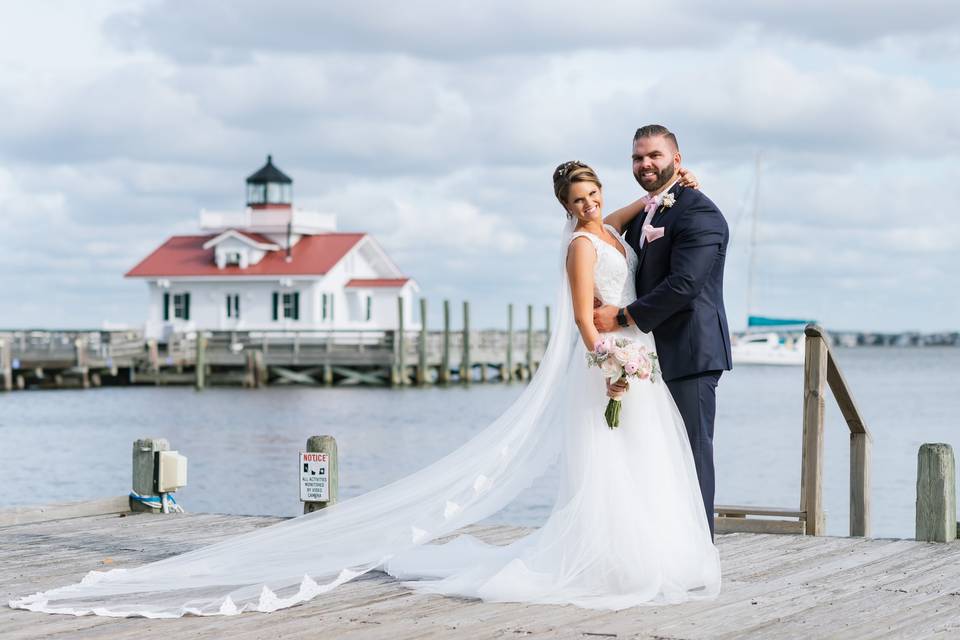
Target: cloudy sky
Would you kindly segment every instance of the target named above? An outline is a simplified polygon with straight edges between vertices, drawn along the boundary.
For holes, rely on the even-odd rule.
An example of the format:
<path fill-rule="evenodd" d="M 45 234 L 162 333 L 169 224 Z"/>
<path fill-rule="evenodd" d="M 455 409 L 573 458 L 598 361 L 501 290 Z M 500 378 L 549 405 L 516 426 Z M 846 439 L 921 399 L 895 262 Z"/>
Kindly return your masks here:
<path fill-rule="evenodd" d="M 503 326 L 506 303 L 546 305 L 553 297 L 558 233 L 564 213 L 552 197 L 550 173 L 561 160 L 580 159 L 595 164 L 605 182 L 608 210 L 640 195 L 630 173 L 630 141 L 636 126 L 658 121 L 677 131 L 684 157 L 733 229 L 726 285 L 732 327 L 744 326 L 755 159 L 761 153 L 755 312 L 817 319 L 831 329 L 930 330 L 960 329 L 960 71 L 960 13 L 949 1 L 662 1 L 577 3 L 524 0 L 497 1 L 217 2 L 44 0 L 5 6 L 0 43 L 0 327 L 137 324 L 145 314 L 146 286 L 121 275 L 169 235 L 196 231 L 198 210 L 242 208 L 244 177 L 260 166 L 268 152 L 293 179 L 296 203 L 338 214 L 341 230 L 371 231 L 438 309 L 440 299 L 471 300 L 477 326 Z"/>

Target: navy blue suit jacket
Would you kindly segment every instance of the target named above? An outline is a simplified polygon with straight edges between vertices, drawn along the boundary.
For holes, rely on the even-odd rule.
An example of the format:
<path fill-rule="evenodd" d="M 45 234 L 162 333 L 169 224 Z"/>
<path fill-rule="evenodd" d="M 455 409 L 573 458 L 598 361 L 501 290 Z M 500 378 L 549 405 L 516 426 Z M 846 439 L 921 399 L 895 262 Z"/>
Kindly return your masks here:
<path fill-rule="evenodd" d="M 730 370 L 732 366 L 729 330 L 724 307 L 722 287 L 725 258 L 729 232 L 725 219 L 715 204 L 700 191 L 675 185 L 670 190 L 676 197 L 673 207 L 660 207 L 649 224 L 664 228 L 664 236 L 640 247 L 644 214 L 638 215 L 627 228 L 625 238 L 639 256 L 636 278 L 637 300 L 626 308 L 640 330 L 653 332 L 664 380 L 668 381 L 709 371 Z"/>

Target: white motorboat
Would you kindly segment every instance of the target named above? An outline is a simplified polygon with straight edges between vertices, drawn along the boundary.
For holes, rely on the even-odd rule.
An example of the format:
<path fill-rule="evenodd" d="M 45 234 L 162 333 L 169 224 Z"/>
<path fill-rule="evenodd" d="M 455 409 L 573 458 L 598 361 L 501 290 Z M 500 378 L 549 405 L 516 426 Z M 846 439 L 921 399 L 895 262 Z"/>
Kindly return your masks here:
<path fill-rule="evenodd" d="M 732 346 L 732 353 L 734 365 L 772 365 L 795 366 L 803 365 L 805 352 L 803 338 L 795 339 L 790 337 L 782 339 L 777 333 L 749 333 L 734 339 Z"/>

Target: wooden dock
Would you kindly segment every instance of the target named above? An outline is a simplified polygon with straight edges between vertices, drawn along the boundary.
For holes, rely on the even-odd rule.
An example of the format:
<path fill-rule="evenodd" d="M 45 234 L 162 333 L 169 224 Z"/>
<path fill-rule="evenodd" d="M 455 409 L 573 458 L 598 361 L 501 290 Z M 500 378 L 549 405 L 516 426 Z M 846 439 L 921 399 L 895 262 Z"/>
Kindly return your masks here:
<path fill-rule="evenodd" d="M 145 339 L 139 331 L 12 330 L 0 331 L 0 390 L 21 390 L 31 388 L 87 388 L 105 385 L 236 385 L 259 388 L 268 384 L 397 386 L 477 382 L 505 382 L 528 379 L 536 369 L 546 349 L 549 331 L 528 325 L 525 329 L 452 331 L 447 327 L 440 331 L 314 330 L 205 331 L 171 334 L 165 343 Z"/>
<path fill-rule="evenodd" d="M 591 611 L 570 606 L 496 604 L 412 593 L 384 574 L 370 574 L 302 605 L 275 613 L 206 618 L 190 617 L 172 620 L 120 619 L 40 614 L 6 608 L 0 609 L 0 629 L 5 640 L 41 638 L 319 638 L 401 639 L 406 638 L 613 638 L 650 639 L 763 638 L 902 638 L 955 637 L 960 631 L 960 545 L 897 540 L 737 533 L 717 536 L 724 572 L 722 593 L 716 601 L 629 609 L 618 612 Z M 89 570 L 137 566 L 276 522 L 279 518 L 197 514 L 159 516 L 113 514 L 0 526 L 0 580 L 4 602 L 15 596 L 78 581 Z M 515 527 L 474 525 L 469 532 L 491 542 L 507 542 L 525 531 Z"/>

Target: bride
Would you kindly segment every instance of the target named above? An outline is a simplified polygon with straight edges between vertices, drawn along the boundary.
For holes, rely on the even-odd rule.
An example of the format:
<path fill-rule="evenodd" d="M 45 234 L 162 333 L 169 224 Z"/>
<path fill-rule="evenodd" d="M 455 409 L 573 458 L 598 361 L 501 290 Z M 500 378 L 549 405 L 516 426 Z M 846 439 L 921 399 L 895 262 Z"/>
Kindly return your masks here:
<path fill-rule="evenodd" d="M 594 609 L 620 609 L 642 604 L 669 603 L 716 597 L 720 588 L 720 561 L 708 528 L 686 431 L 676 406 L 663 381 L 636 381 L 623 393 L 620 427 L 609 429 L 604 418 L 607 388 L 599 371 L 587 368 L 585 354 L 601 337 L 591 322 L 594 299 L 621 307 L 633 301 L 637 256 L 620 236 L 621 229 L 646 206 L 645 197 L 603 218 L 602 186 L 594 170 L 580 162 L 567 162 L 554 171 L 554 190 L 568 217 L 561 245 L 562 270 L 558 324 L 536 375 L 517 401 L 497 420 L 453 453 L 402 480 L 330 507 L 191 552 L 135 568 L 89 573 L 81 582 L 12 600 L 10 607 L 53 613 L 166 618 L 187 615 L 229 615 L 249 611 L 274 611 L 307 601 L 369 571 L 384 571 L 420 592 L 478 598 L 484 601 L 571 604 Z M 463 534 L 444 544 L 427 544 L 499 511 L 552 466 L 559 463 L 559 485 L 551 514 L 543 526 L 505 546 L 490 545 Z M 655 350 L 653 336 L 631 327 L 615 333 Z"/>

